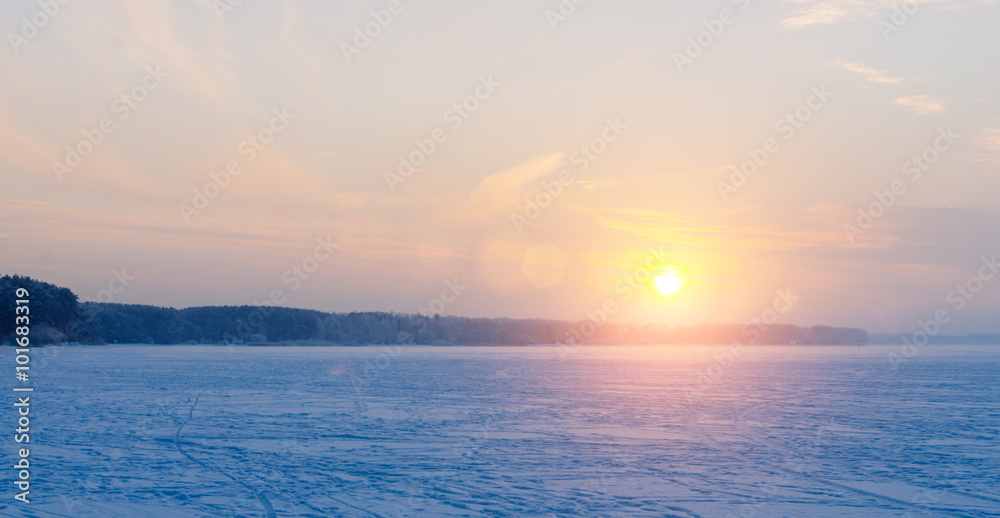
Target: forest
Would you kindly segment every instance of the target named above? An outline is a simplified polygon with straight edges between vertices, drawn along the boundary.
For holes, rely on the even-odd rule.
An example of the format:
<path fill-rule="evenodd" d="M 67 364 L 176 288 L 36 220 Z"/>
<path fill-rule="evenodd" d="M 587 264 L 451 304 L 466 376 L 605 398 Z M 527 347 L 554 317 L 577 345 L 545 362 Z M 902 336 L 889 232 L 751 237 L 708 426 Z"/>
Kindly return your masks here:
<path fill-rule="evenodd" d="M 211 306 L 180 309 L 143 305 L 91 302 L 81 303 L 71 290 L 24 276 L 4 275 L 0 280 L 0 340 L 11 345 L 15 334 L 15 290 L 25 288 L 29 293 L 31 343 L 35 345 L 64 343 L 99 344 L 317 344 L 363 345 L 376 344 L 472 345 L 591 344 L 770 344 L 863 345 L 868 343 L 869 333 L 863 329 L 820 326 L 805 327 L 783 324 L 702 324 L 694 325 L 599 323 L 588 320 L 568 321 L 537 319 L 484 318 L 376 312 L 329 313 L 321 311 L 270 306 Z"/>

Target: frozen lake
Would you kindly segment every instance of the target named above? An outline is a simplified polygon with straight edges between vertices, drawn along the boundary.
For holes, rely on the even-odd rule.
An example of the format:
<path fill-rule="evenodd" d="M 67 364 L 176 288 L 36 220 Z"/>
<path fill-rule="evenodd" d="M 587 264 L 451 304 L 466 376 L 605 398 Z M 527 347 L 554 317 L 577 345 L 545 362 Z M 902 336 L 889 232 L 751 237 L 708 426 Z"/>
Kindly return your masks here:
<path fill-rule="evenodd" d="M 900 354 L 900 347 L 747 347 L 734 359 L 727 347 L 504 347 L 302 348 L 298 347 L 118 346 L 36 349 L 32 363 L 32 481 L 30 505 L 14 502 L 9 468 L 0 515 L 21 517 L 224 516 L 394 517 L 399 516 L 897 517 L 944 516 L 971 517 L 1000 516 L 1000 347 L 925 347 L 900 364 L 889 360 L 886 353 Z M 8 439 L 3 458 L 14 464 L 14 443 Z M 3 365 L 14 365 L 11 348 L 1 350 Z M 2 378 L 10 402 L 13 375 Z"/>

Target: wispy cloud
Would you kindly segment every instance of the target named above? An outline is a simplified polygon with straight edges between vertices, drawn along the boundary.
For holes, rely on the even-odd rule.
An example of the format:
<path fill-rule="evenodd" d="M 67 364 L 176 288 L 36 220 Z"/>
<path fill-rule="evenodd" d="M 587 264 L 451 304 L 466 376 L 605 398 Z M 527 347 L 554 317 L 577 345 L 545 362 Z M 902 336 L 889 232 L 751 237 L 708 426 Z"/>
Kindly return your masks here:
<path fill-rule="evenodd" d="M 459 217 L 463 219 L 483 219 L 509 210 L 521 201 L 521 193 L 527 184 L 557 169 L 564 161 L 564 153 L 554 153 L 529 160 L 507 170 L 486 177 L 458 210 Z"/>
<path fill-rule="evenodd" d="M 781 25 L 788 28 L 801 28 L 818 24 L 830 25 L 848 17 L 856 17 L 863 13 L 871 10 L 867 3 L 861 0 L 792 0 L 788 3 L 799 5 L 791 15 L 782 20 Z"/>
<path fill-rule="evenodd" d="M 848 62 L 837 60 L 835 64 L 846 70 L 861 74 L 870 82 L 886 84 L 899 84 L 903 82 L 902 78 L 886 76 L 883 72 L 877 70 L 854 62 Z"/>
<path fill-rule="evenodd" d="M 872 19 L 890 14 L 893 7 L 900 3 L 898 0 L 786 0 L 786 4 L 792 4 L 792 13 L 780 22 L 783 27 L 795 29 L 816 25 L 829 25 L 844 20 Z M 919 3 L 936 4 L 948 10 L 956 10 L 968 8 L 979 5 L 996 3 L 997 0 L 924 0 Z"/>
<path fill-rule="evenodd" d="M 914 96 L 895 98 L 892 103 L 901 106 L 906 110 L 919 115 L 924 115 L 945 110 L 944 101 L 934 98 L 928 95 L 912 95 Z"/>
<path fill-rule="evenodd" d="M 795 228 L 790 226 L 748 221 L 734 225 L 731 221 L 707 216 L 696 222 L 680 214 L 653 210 L 629 209 L 591 209 L 582 212 L 591 212 L 601 226 L 634 234 L 655 242 L 667 242 L 682 247 L 705 250 L 719 250 L 719 243 L 725 243 L 725 248 L 731 251 L 745 252 L 751 250 L 787 251 L 839 247 L 843 240 L 839 230 L 830 230 L 828 226 L 818 225 L 814 228 Z"/>
<path fill-rule="evenodd" d="M 183 8 L 169 3 L 150 3 L 131 0 L 120 0 L 119 5 L 127 21 L 131 36 L 147 53 L 160 57 L 164 70 L 176 75 L 174 80 L 184 83 L 184 87 L 219 105 L 253 105 L 253 100 L 247 93 L 246 87 L 230 65 L 234 59 L 232 53 L 218 43 L 223 40 L 217 35 L 209 35 L 200 40 L 193 40 L 180 28 L 186 19 Z M 104 27 L 110 32 L 116 32 L 122 29 L 111 22 L 101 19 L 101 15 L 95 12 L 88 15 L 87 23 L 80 26 L 85 28 Z"/>
<path fill-rule="evenodd" d="M 949 204 L 960 199 L 961 199 L 961 195 L 953 195 L 951 196 L 935 200 L 930 203 L 935 206 L 944 206 Z"/>
<path fill-rule="evenodd" d="M 1000 151 L 1000 128 L 986 128 L 975 138 L 975 143 L 980 146 L 989 150 Z"/>

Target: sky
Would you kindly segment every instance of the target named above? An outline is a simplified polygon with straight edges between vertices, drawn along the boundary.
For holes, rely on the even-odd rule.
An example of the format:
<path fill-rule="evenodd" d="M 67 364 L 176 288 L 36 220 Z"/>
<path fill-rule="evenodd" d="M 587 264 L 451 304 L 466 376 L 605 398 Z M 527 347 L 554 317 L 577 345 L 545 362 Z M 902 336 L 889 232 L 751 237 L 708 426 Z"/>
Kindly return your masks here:
<path fill-rule="evenodd" d="M 83 299 L 180 307 L 266 303 L 331 311 L 437 312 L 451 315 L 669 323 L 772 321 L 862 327 L 874 332 L 912 332 L 939 316 L 942 333 L 1000 332 L 1000 287 L 991 258 L 1000 253 L 1000 5 L 991 0 L 866 1 L 862 0 L 538 1 L 383 0 L 347 2 L 226 0 L 181 2 L 105 0 L 97 2 L 2 2 L 0 8 L 0 234 L 0 273 L 22 274 L 71 288 Z M 656 292 L 652 279 L 666 268 L 678 272 L 682 289 L 669 297 Z"/>

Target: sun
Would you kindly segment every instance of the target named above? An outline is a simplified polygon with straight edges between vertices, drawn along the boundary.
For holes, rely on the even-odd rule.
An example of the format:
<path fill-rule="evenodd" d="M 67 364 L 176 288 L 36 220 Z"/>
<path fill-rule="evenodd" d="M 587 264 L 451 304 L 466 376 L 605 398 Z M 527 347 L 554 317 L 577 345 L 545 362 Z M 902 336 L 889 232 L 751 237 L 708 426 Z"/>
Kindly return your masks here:
<path fill-rule="evenodd" d="M 684 282 L 679 276 L 676 268 L 670 267 L 665 267 L 660 275 L 653 278 L 653 282 L 657 289 L 662 295 L 667 296 L 673 295 L 675 293 L 680 289 Z"/>

